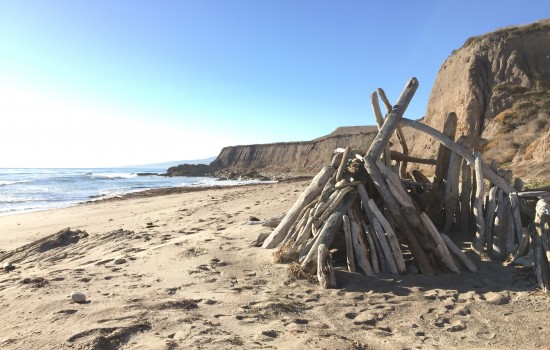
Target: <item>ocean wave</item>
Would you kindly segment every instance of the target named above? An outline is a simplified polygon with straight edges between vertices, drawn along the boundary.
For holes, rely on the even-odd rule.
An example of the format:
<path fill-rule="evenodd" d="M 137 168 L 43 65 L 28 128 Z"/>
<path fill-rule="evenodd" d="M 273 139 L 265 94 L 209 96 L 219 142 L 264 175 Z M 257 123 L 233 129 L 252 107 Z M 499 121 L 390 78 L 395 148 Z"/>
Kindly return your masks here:
<path fill-rule="evenodd" d="M 107 179 L 111 180 L 122 179 L 129 179 L 137 177 L 137 173 L 90 173 L 86 175 L 94 179 Z"/>
<path fill-rule="evenodd" d="M 4 181 L 0 180 L 0 187 L 5 186 L 7 186 L 19 184 L 28 183 L 33 182 L 31 181 L 26 180 L 22 180 L 18 181 L 16 180 L 8 181 L 10 180 Z"/>

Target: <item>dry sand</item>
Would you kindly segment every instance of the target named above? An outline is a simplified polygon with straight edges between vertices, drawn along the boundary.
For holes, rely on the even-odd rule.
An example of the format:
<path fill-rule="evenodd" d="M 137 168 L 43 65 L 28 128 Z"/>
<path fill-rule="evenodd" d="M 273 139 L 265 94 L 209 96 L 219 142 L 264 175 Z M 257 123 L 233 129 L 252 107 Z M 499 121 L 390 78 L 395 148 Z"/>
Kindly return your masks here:
<path fill-rule="evenodd" d="M 308 182 L 304 181 L 254 186 L 214 189 L 196 192 L 128 199 L 0 218 L 0 250 L 11 250 L 69 227 L 86 231 L 89 235 L 53 248 L 51 242 L 35 249 L 15 263 L 16 269 L 10 272 L 0 271 L 0 349 L 13 349 L 306 349 L 550 349 L 549 297 L 536 290 L 528 271 L 491 262 L 476 262 L 481 269 L 479 273 L 444 274 L 434 277 L 407 274 L 402 276 L 382 275 L 370 277 L 337 270 L 338 290 L 324 290 L 305 280 L 292 281 L 287 274 L 287 265 L 273 264 L 270 251 L 249 246 L 259 233 L 272 230 L 264 226 L 247 224 L 250 216 L 265 219 L 278 216 L 288 210 Z M 72 290 L 86 293 L 88 301 L 82 304 L 74 303 L 69 296 Z"/>

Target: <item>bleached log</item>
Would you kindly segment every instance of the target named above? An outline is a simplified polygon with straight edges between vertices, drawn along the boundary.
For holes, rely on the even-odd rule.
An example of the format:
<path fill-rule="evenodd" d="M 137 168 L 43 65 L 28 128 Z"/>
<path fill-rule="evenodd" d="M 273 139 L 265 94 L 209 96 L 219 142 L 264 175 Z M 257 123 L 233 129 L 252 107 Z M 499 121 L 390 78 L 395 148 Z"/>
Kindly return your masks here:
<path fill-rule="evenodd" d="M 399 274 L 399 270 L 396 263 L 395 259 L 392 253 L 392 250 L 389 245 L 382 225 L 373 211 L 371 205 L 372 199 L 370 199 L 363 185 L 359 185 L 357 188 L 363 205 L 363 208 L 366 214 L 369 221 L 373 227 L 374 233 L 380 246 L 379 253 L 383 256 L 385 264 L 390 272 L 394 274 Z"/>
<path fill-rule="evenodd" d="M 371 198 L 368 202 L 369 207 L 372 212 L 384 230 L 388 239 L 389 243 L 389 247 L 391 251 L 396 266 L 399 273 L 403 273 L 406 272 L 406 267 L 399 244 L 395 233 L 390 224 L 384 216 L 380 211 L 372 199 Z"/>
<path fill-rule="evenodd" d="M 351 226 L 351 231 L 354 251 L 356 260 L 358 265 L 364 273 L 368 276 L 374 275 L 374 272 L 370 264 L 369 259 L 369 254 L 367 244 L 364 237 L 361 232 L 359 224 L 353 218 L 350 222 Z"/>
<path fill-rule="evenodd" d="M 481 154 L 478 152 L 474 152 L 475 161 L 476 183 L 476 198 L 474 206 L 474 215 L 476 222 L 476 235 L 474 243 L 474 247 L 478 254 L 482 253 L 486 239 L 485 238 L 485 224 L 483 214 L 483 202 L 485 194 L 485 187 L 483 175 Z"/>
<path fill-rule="evenodd" d="M 527 228 L 523 228 L 522 231 L 522 237 L 519 244 L 518 248 L 514 256 L 514 261 L 527 253 L 529 246 L 530 240 L 529 229 Z"/>
<path fill-rule="evenodd" d="M 435 172 L 431 190 L 428 197 L 428 204 L 426 212 L 432 220 L 437 220 L 442 210 L 445 190 L 445 183 L 444 181 L 447 175 L 448 171 L 451 150 L 440 143 L 437 155 Z M 457 117 L 455 113 L 451 112 L 447 116 L 444 122 L 443 133 L 449 140 L 454 140 L 457 126 Z"/>
<path fill-rule="evenodd" d="M 514 224 L 512 215 L 512 211 L 511 204 L 508 197 L 506 196 L 504 197 L 505 205 L 505 212 L 506 210 L 505 216 L 507 221 L 506 226 L 506 254 L 507 256 L 514 253 L 518 247 L 515 244 L 516 238 Z"/>
<path fill-rule="evenodd" d="M 401 147 L 403 155 L 408 156 L 409 150 L 407 145 L 406 140 L 399 124 L 396 128 L 395 133 L 397 137 Z M 386 95 L 384 90 L 382 88 L 378 88 L 376 91 L 380 97 L 384 104 L 386 108 L 387 114 L 389 114 L 393 108 Z M 397 161 L 400 162 L 399 169 L 399 173 L 402 178 L 406 178 L 407 168 L 408 162 L 405 158 Z"/>
<path fill-rule="evenodd" d="M 391 159 L 394 160 L 402 162 L 406 162 L 431 165 L 436 165 L 436 160 L 434 159 L 430 159 L 420 158 L 408 155 L 406 155 L 402 153 L 397 151 L 391 150 Z"/>
<path fill-rule="evenodd" d="M 471 169 L 465 160 L 463 158 L 461 169 L 462 170 L 461 175 L 462 181 L 461 185 L 461 189 L 459 198 L 460 206 L 460 225 L 461 231 L 466 232 L 470 232 L 470 223 L 472 208 L 471 209 L 472 184 Z"/>
<path fill-rule="evenodd" d="M 314 224 L 316 227 L 320 227 L 324 221 L 328 218 L 340 203 L 346 195 L 352 191 L 353 191 L 353 187 L 347 187 L 340 190 L 339 191 L 337 195 L 334 199 L 335 200 L 331 201 L 325 210 L 315 222 L 314 220 Z"/>
<path fill-rule="evenodd" d="M 332 260 L 330 253 L 325 244 L 321 244 L 318 248 L 318 258 L 317 275 L 319 283 L 322 288 L 327 289 L 336 288 L 336 280 Z"/>
<path fill-rule="evenodd" d="M 548 260 L 550 261 L 550 239 L 549 234 L 548 225 L 550 221 L 550 200 L 541 199 L 537 202 L 536 206 L 535 225 L 538 235 L 541 239 L 543 245 L 542 249 L 543 249 L 546 255 Z"/>
<path fill-rule="evenodd" d="M 347 267 L 349 272 L 356 272 L 355 263 L 354 252 L 353 241 L 352 237 L 351 226 L 349 218 L 347 215 L 343 215 L 343 227 L 345 239 L 346 247 Z"/>
<path fill-rule="evenodd" d="M 458 153 L 452 152 L 450 156 L 448 171 L 446 181 L 444 202 L 445 204 L 445 223 L 443 232 L 447 233 L 451 231 L 458 209 L 459 185 L 459 181 L 460 167 L 462 159 Z M 458 143 L 464 143 L 466 137 L 462 136 L 458 139 Z"/>
<path fill-rule="evenodd" d="M 341 162 L 336 173 L 336 180 L 337 184 L 341 179 L 342 181 L 342 176 L 347 166 L 347 162 L 350 156 L 351 150 L 350 146 L 346 147 L 344 153 L 343 153 Z"/>
<path fill-rule="evenodd" d="M 496 216 L 494 226 L 494 235 L 493 254 L 495 259 L 503 259 L 506 255 L 506 239 L 507 225 L 508 221 L 506 216 L 505 218 L 506 208 L 506 202 L 504 200 L 504 192 L 497 187 L 496 197 L 497 205 Z"/>
<path fill-rule="evenodd" d="M 445 234 L 441 234 L 441 235 L 450 251 L 458 258 L 469 271 L 473 272 L 477 272 L 478 268 L 465 253 L 455 245 L 453 241 L 446 235 Z"/>
<path fill-rule="evenodd" d="M 485 229 L 485 234 L 487 245 L 487 252 L 492 259 L 493 256 L 493 232 L 495 216 L 496 212 L 495 212 L 497 205 L 496 200 L 496 196 L 498 187 L 492 187 L 489 191 L 488 201 L 486 206 Z"/>
<path fill-rule="evenodd" d="M 550 196 L 550 192 L 546 191 L 533 191 L 529 190 L 531 191 L 526 191 L 518 192 L 518 197 L 525 198 L 540 198 L 538 199 L 545 198 L 549 198 Z"/>
<path fill-rule="evenodd" d="M 374 237 L 375 233 L 369 229 L 362 216 L 357 213 L 353 209 L 349 209 L 351 214 L 360 225 L 367 238 L 367 242 L 370 250 L 371 266 L 375 274 L 381 273 L 379 268 L 378 259 L 377 255 L 378 249 L 374 241 Z"/>
<path fill-rule="evenodd" d="M 386 261 L 385 256 L 383 252 L 382 247 L 375 230 L 373 225 L 371 224 L 366 224 L 366 232 L 370 233 L 375 245 L 377 254 L 374 258 L 378 258 L 380 259 L 379 264 L 379 271 L 382 272 L 388 272 L 390 271 L 388 263 Z M 372 266 L 375 266 L 375 263 L 372 263 Z M 371 257 L 373 256 L 372 254 Z"/>
<path fill-rule="evenodd" d="M 435 244 L 436 250 L 439 256 L 450 270 L 455 273 L 460 273 L 460 269 L 456 265 L 450 253 L 446 243 L 437 229 L 430 219 L 425 213 L 421 213 L 420 216 L 425 225 L 428 229 L 427 231 L 430 235 Z"/>
<path fill-rule="evenodd" d="M 396 128 L 399 124 L 402 117 L 415 92 L 418 87 L 418 83 L 417 79 L 413 77 L 407 83 L 396 104 L 394 104 L 391 111 L 386 118 L 382 127 L 369 148 L 366 155 L 375 159 L 379 158 Z"/>
<path fill-rule="evenodd" d="M 401 126 L 407 126 L 426 133 L 436 139 L 446 147 L 459 154 L 465 159 L 466 159 L 471 168 L 474 166 L 474 157 L 467 149 L 457 144 L 440 132 L 422 123 L 405 118 L 401 118 Z M 516 192 L 515 188 L 509 184 L 506 180 L 501 177 L 484 164 L 482 169 L 485 178 L 503 190 L 507 194 L 512 192 Z"/>
<path fill-rule="evenodd" d="M 382 198 L 390 216 L 391 216 L 399 228 L 410 249 L 413 256 L 417 261 L 420 271 L 427 275 L 435 275 L 435 271 L 428 259 L 413 230 L 408 221 L 404 216 L 400 207 L 395 198 L 391 195 L 390 191 L 379 170 L 374 159 L 367 155 L 364 159 L 365 167 Z"/>
<path fill-rule="evenodd" d="M 353 193 L 352 193 L 343 200 L 322 225 L 320 231 L 313 239 L 313 243 L 306 245 L 307 249 L 301 251 L 299 255 L 304 256 L 301 260 L 301 265 L 304 270 L 312 269 L 315 270 L 317 265 L 316 263 L 318 246 L 321 244 L 325 244 L 330 247 L 336 234 L 342 230 L 342 215 L 347 212 L 347 211 L 352 204 L 356 197 Z M 310 271 L 313 273 L 316 271 Z"/>
<path fill-rule="evenodd" d="M 385 176 L 385 181 L 387 184 L 389 190 L 395 199 L 403 208 L 402 210 L 404 213 L 408 222 L 410 223 L 412 227 L 421 229 L 418 206 L 411 198 L 403 186 L 402 182 L 397 173 L 384 166 L 381 162 L 377 162 L 376 164 L 381 174 Z"/>
<path fill-rule="evenodd" d="M 523 229 L 521 219 L 519 204 L 518 197 L 516 192 L 513 192 L 508 195 L 511 206 L 511 215 L 513 223 L 513 226 L 516 234 L 517 240 L 518 243 L 522 241 L 523 235 Z"/>
<path fill-rule="evenodd" d="M 288 231 L 304 207 L 313 201 L 320 194 L 326 183 L 332 176 L 336 170 L 333 166 L 326 166 L 315 176 L 311 183 L 307 188 L 300 196 L 281 222 L 277 227 L 264 242 L 262 246 L 264 248 L 274 248 L 282 242 L 288 233 Z"/>
<path fill-rule="evenodd" d="M 384 123 L 384 119 L 381 112 L 379 104 L 377 92 L 376 91 L 371 94 L 371 102 L 373 110 L 373 111 L 378 128 L 379 132 L 381 130 Z M 391 166 L 391 152 L 390 147 L 391 146 L 387 145 L 384 148 L 384 162 L 389 166 Z"/>

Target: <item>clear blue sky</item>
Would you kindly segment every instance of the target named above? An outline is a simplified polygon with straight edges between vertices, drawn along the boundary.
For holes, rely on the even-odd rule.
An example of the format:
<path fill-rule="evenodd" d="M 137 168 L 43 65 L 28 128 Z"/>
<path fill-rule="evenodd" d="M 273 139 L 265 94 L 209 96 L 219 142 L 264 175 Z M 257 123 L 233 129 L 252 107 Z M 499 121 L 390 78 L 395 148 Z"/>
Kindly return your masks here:
<path fill-rule="evenodd" d="M 406 115 L 416 119 L 424 114 L 430 90 L 443 60 L 469 38 L 509 25 L 525 24 L 550 16 L 550 1 L 416 1 L 234 0 L 156 1 L 0 0 L 0 167 L 87 167 L 147 163 L 214 156 L 226 145 L 308 140 L 327 134 L 339 126 L 374 124 L 368 96 L 377 87 L 383 87 L 391 101 L 395 101 L 409 77 L 416 76 L 421 84 Z"/>

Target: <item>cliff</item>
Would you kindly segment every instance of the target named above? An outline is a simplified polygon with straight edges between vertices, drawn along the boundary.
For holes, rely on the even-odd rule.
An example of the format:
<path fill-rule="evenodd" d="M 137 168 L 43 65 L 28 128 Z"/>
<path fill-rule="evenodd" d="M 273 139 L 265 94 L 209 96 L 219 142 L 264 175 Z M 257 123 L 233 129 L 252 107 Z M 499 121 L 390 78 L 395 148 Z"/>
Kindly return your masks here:
<path fill-rule="evenodd" d="M 440 69 L 430 95 L 424 122 L 440 130 L 445 116 L 453 110 L 458 116 L 457 135 L 468 135 L 471 141 L 471 146 L 477 146 L 483 153 L 485 160 L 494 159 L 503 166 L 513 168 L 515 175 L 535 179 L 541 179 L 547 175 L 550 165 L 545 161 L 550 154 L 550 138 L 548 121 L 550 114 L 550 18 L 530 25 L 504 28 L 481 36 L 469 38 L 461 48 L 453 52 Z M 407 130 L 409 134 L 408 138 L 413 154 L 425 157 L 434 157 L 438 146 L 430 138 Z"/>
<path fill-rule="evenodd" d="M 311 141 L 233 146 L 223 148 L 219 155 L 210 165 L 215 171 L 242 173 L 257 172 L 267 175 L 287 176 L 308 175 L 315 175 L 320 168 L 330 162 L 333 152 L 336 148 L 349 146 L 353 149 L 365 152 L 376 135 L 376 128 L 368 127 L 352 127 L 348 128 L 340 128 L 331 134 Z M 347 131 L 342 133 L 342 129 Z"/>

